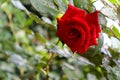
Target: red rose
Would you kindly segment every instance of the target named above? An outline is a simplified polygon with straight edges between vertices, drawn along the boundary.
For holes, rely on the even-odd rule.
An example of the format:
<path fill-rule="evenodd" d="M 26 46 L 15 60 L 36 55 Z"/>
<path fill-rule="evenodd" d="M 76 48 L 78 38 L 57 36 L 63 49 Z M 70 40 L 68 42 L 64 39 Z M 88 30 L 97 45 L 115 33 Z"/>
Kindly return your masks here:
<path fill-rule="evenodd" d="M 98 11 L 93 12 L 93 13 L 88 14 L 87 15 L 85 11 L 75 7 L 69 4 L 68 7 L 68 8 L 63 16 L 59 19 L 57 19 L 58 24 L 57 35 L 60 39 L 60 40 L 68 45 L 72 51 L 72 52 L 76 52 L 80 54 L 86 51 L 87 51 L 88 47 L 92 45 L 97 45 L 96 38 L 99 38 L 99 32 L 101 31 L 100 28 L 98 21 Z"/>

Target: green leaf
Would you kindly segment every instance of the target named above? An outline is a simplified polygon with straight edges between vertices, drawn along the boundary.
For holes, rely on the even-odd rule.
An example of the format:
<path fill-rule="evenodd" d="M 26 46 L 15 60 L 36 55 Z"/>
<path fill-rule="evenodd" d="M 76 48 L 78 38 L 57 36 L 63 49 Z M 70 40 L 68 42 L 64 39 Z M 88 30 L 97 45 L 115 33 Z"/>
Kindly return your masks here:
<path fill-rule="evenodd" d="M 1 17 L 0 22 L 0 28 L 6 26 L 7 24 L 7 17 L 4 13 L 0 7 L 0 19 Z"/>
<path fill-rule="evenodd" d="M 109 0 L 110 2 L 115 3 L 117 1 L 115 0 Z"/>
<path fill-rule="evenodd" d="M 66 4 L 68 4 L 68 0 L 62 0 L 64 4 L 68 5 Z"/>
<path fill-rule="evenodd" d="M 32 5 L 41 15 L 51 17 L 51 16 L 55 16 L 59 13 L 59 9 L 58 11 L 57 8 L 54 4 L 53 0 L 30 0 Z"/>
<path fill-rule="evenodd" d="M 116 27 L 114 25 L 112 29 L 112 30 L 116 38 L 120 39 L 120 33 Z"/>
<path fill-rule="evenodd" d="M 95 11 L 95 8 L 90 0 L 73 0 L 74 5 L 79 8 L 83 9 L 89 12 L 91 12 Z"/>
<path fill-rule="evenodd" d="M 46 41 L 40 34 L 36 33 L 35 35 L 37 39 L 41 42 L 45 44 L 46 42 Z"/>
<path fill-rule="evenodd" d="M 110 28 L 108 27 L 104 27 L 103 26 L 102 31 L 108 35 L 109 36 L 113 36 L 113 34 Z"/>
<path fill-rule="evenodd" d="M 95 52 L 94 50 L 93 56 L 97 54 L 98 54 L 98 53 L 100 50 L 103 44 L 103 40 L 104 38 L 102 33 L 101 32 L 100 37 L 98 41 L 98 46 L 95 47 Z"/>
<path fill-rule="evenodd" d="M 80 1 L 82 0 L 73 0 L 75 6 L 77 7 L 81 7 L 81 2 Z"/>
<path fill-rule="evenodd" d="M 26 9 L 22 4 L 20 1 L 21 0 L 11 0 L 12 4 L 16 7 L 22 10 L 26 10 Z"/>
<path fill-rule="evenodd" d="M 117 17 L 120 23 L 120 6 L 118 7 L 117 8 Z"/>
<path fill-rule="evenodd" d="M 54 27 L 53 25 L 46 22 L 43 22 L 39 17 L 32 13 L 29 14 L 29 15 L 31 19 L 34 19 L 32 20 L 37 21 L 35 22 L 40 24 L 40 25 L 48 27 L 52 29 L 55 29 L 55 25 Z"/>
<path fill-rule="evenodd" d="M 68 80 L 77 80 L 78 78 L 78 77 L 75 72 L 74 67 L 68 64 L 64 63 L 62 68 L 64 72 L 68 78 Z M 70 68 L 69 69 L 69 67 L 70 67 Z"/>
<path fill-rule="evenodd" d="M 111 67 L 111 66 L 103 64 L 105 65 L 103 67 L 107 70 L 107 74 L 108 80 L 119 80 L 120 78 L 119 73 L 120 75 L 120 68 L 116 66 L 115 67 Z"/>
<path fill-rule="evenodd" d="M 67 4 L 62 1 L 64 0 L 54 0 L 54 2 L 60 11 L 65 11 L 67 7 Z"/>
<path fill-rule="evenodd" d="M 42 24 L 42 21 L 39 17 L 32 13 L 29 14 L 29 15 L 31 19 L 34 19 L 32 20 L 36 21 L 36 23 Z"/>
<path fill-rule="evenodd" d="M 1 6 L 2 10 L 7 14 L 11 14 L 12 13 L 12 9 L 13 9 L 12 5 L 7 2 L 4 2 Z"/>
<path fill-rule="evenodd" d="M 109 0 L 110 2 L 116 4 L 116 5 L 120 5 L 120 0 Z"/>
<path fill-rule="evenodd" d="M 102 26 L 106 26 L 107 22 L 107 21 L 104 15 L 100 13 L 99 14 L 99 22 Z"/>
<path fill-rule="evenodd" d="M 24 12 L 22 12 L 19 10 L 15 8 L 16 9 L 12 10 L 12 12 L 14 16 L 13 20 L 14 18 L 13 22 L 14 20 L 14 27 L 16 24 L 16 28 L 18 28 L 18 26 L 25 27 L 23 26 L 25 21 L 26 21 L 26 17 L 25 19 L 26 15 L 25 16 Z"/>
<path fill-rule="evenodd" d="M 25 21 L 24 26 L 24 27 L 28 27 L 32 24 L 33 20 L 31 19 L 29 19 Z"/>
<path fill-rule="evenodd" d="M 101 9 L 102 14 L 103 14 L 109 18 L 113 20 L 116 20 L 116 13 L 112 7 L 107 6 Z"/>

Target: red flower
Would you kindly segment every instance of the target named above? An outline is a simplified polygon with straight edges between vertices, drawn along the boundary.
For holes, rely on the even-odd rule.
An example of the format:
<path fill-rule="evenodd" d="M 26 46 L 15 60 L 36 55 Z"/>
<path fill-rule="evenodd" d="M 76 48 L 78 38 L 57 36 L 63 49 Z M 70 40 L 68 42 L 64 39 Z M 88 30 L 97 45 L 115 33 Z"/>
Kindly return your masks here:
<path fill-rule="evenodd" d="M 58 24 L 57 35 L 60 39 L 60 40 L 68 45 L 72 51 L 72 52 L 76 52 L 80 54 L 86 51 L 88 51 L 86 50 L 90 47 L 89 46 L 93 45 L 97 45 L 96 38 L 99 38 L 99 32 L 101 31 L 100 28 L 98 21 L 98 11 L 93 12 L 93 13 L 88 14 L 87 15 L 85 11 L 75 7 L 69 4 L 68 7 L 68 8 L 63 16 L 59 19 L 57 19 Z"/>

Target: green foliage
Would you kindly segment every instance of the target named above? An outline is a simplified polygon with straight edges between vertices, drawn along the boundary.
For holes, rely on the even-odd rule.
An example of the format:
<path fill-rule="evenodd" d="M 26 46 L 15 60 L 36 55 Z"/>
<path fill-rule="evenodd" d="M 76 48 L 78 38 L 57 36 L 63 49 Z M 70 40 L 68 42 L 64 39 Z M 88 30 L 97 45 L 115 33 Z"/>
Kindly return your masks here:
<path fill-rule="evenodd" d="M 48 17 L 53 16 L 54 16 L 59 13 L 59 10 L 58 10 L 56 5 L 54 4 L 53 0 L 37 0 L 33 1 L 35 0 L 30 0 L 32 4 L 35 8 L 36 9 L 40 12 L 41 15 L 46 16 L 50 16 Z M 54 2 L 57 3 L 57 2 L 58 1 Z"/>
<path fill-rule="evenodd" d="M 120 1 L 118 0 L 108 0 L 111 2 L 117 5 L 120 5 Z"/>
<path fill-rule="evenodd" d="M 112 45 L 111 46 L 107 43 L 107 39 L 104 34 L 106 33 L 106 34 L 111 41 L 112 44 L 116 44 L 114 43 L 120 44 L 120 33 L 119 28 L 117 28 L 113 23 L 112 28 L 107 26 L 107 21 L 106 17 L 112 20 L 119 20 L 118 24 L 120 20 L 119 15 L 120 15 L 119 10 L 119 0 L 109 0 L 109 3 L 103 0 L 101 0 L 105 6 L 100 10 L 99 19 L 100 24 L 102 29 L 101 36 L 98 40 L 98 46 L 94 47 L 95 46 L 91 46 L 87 52 L 82 55 L 79 55 L 75 53 L 73 54 L 65 44 L 63 45 L 58 39 L 56 35 L 56 30 L 57 26 L 56 17 L 60 17 L 64 13 L 67 8 L 67 6 L 69 3 L 79 8 L 81 8 L 85 10 L 89 13 L 95 11 L 96 9 L 94 5 L 94 3 L 98 0 L 9 0 L 0 0 L 0 80 L 120 80 L 119 73 L 120 75 L 120 56 L 119 51 L 120 53 L 120 48 L 118 45 L 117 47 Z M 112 42 L 112 41 L 113 36 L 117 41 Z"/>
<path fill-rule="evenodd" d="M 76 7 L 84 9 L 88 12 L 93 12 L 95 9 L 95 7 L 94 7 L 92 2 L 89 0 L 73 0 L 74 4 Z"/>
<path fill-rule="evenodd" d="M 117 28 L 113 26 L 112 30 L 114 34 L 116 37 L 116 38 L 120 39 L 120 33 Z"/>
<path fill-rule="evenodd" d="M 100 36 L 100 39 L 98 41 L 98 46 L 95 47 L 95 53 L 94 51 L 93 55 L 93 57 L 96 53 L 97 55 L 100 50 L 98 49 L 101 49 L 103 44 L 103 40 L 104 38 L 102 33 Z"/>

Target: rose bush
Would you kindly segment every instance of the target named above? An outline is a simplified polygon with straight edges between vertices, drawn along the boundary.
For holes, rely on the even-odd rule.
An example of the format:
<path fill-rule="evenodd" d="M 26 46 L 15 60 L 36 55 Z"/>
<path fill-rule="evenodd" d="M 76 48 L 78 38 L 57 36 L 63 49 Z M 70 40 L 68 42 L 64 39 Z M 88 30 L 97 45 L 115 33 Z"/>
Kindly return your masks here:
<path fill-rule="evenodd" d="M 57 35 L 63 43 L 65 43 L 69 46 L 72 51 L 72 52 L 76 52 L 80 54 L 81 54 L 86 51 L 88 51 L 86 50 L 90 47 L 89 46 L 93 45 L 97 45 L 96 37 L 97 38 L 99 38 L 99 32 L 101 31 L 100 28 L 98 20 L 98 11 L 93 12 L 93 13 L 88 14 L 87 15 L 85 11 L 75 7 L 69 4 L 68 7 L 68 8 L 65 13 L 62 17 L 57 19 L 57 24 L 58 22 L 57 27 L 58 25 L 57 34 L 56 32 Z"/>

